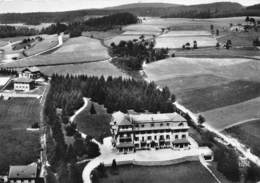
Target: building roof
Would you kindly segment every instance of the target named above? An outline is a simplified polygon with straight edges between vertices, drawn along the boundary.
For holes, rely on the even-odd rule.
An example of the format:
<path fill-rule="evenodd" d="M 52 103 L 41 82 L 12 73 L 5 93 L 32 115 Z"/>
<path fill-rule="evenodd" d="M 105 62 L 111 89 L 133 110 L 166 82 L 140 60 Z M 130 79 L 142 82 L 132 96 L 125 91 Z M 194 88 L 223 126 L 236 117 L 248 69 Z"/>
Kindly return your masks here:
<path fill-rule="evenodd" d="M 190 144 L 190 142 L 186 139 L 175 139 L 173 142 L 173 144 Z"/>
<path fill-rule="evenodd" d="M 128 120 L 126 115 L 120 111 L 116 112 L 112 114 L 113 120 L 118 124 L 116 125 L 120 126 L 132 125 L 132 123 Z"/>
<path fill-rule="evenodd" d="M 170 121 L 168 122 L 175 121 L 177 122 L 182 121 L 186 121 L 182 116 L 176 113 L 164 113 L 160 114 L 146 114 L 130 115 L 130 117 L 135 123 L 139 123 L 156 122 L 161 122 Z"/>
<path fill-rule="evenodd" d="M 21 72 L 27 71 L 27 70 L 31 72 L 40 72 L 40 69 L 39 68 L 34 66 L 35 67 L 29 67 L 22 70 Z"/>
<path fill-rule="evenodd" d="M 127 147 L 125 148 L 130 147 L 134 147 L 134 144 L 130 143 L 119 143 L 121 144 L 117 145 L 117 148 L 122 148 Z"/>
<path fill-rule="evenodd" d="M 34 163 L 27 165 L 11 166 L 10 165 L 9 174 L 9 178 L 36 178 L 37 176 L 37 164 L 35 163 Z"/>
<path fill-rule="evenodd" d="M 19 78 L 15 78 L 14 81 L 16 83 L 30 83 L 34 81 L 33 79 L 26 78 L 20 77 Z"/>

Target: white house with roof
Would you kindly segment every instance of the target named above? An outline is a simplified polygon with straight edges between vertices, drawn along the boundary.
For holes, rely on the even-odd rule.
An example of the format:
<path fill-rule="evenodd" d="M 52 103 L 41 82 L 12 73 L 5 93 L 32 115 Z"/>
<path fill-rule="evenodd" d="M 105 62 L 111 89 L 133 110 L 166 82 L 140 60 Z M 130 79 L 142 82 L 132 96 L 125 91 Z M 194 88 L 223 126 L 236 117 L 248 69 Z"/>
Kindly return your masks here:
<path fill-rule="evenodd" d="M 30 67 L 26 68 L 20 71 L 19 73 L 19 77 L 21 78 L 36 79 L 40 78 L 41 77 L 41 73 L 39 68 L 37 67 Z"/>
<path fill-rule="evenodd" d="M 16 78 L 13 80 L 14 84 L 14 90 L 17 91 L 29 91 L 33 89 L 34 87 L 35 89 L 35 81 L 33 79 L 27 78 Z"/>
<path fill-rule="evenodd" d="M 38 167 L 37 163 L 32 163 L 28 165 L 20 165 L 10 166 L 9 170 L 8 181 L 10 183 L 38 183 L 42 182 L 42 180 L 38 178 L 37 174 L 38 172 L 37 166 Z"/>
<path fill-rule="evenodd" d="M 150 114 L 145 113 L 139 114 L 125 114 L 121 112 L 117 112 L 112 115 L 111 127 L 111 131 L 113 136 L 113 142 L 118 151 L 123 153 L 132 152 L 137 150 L 154 148 L 156 149 L 167 148 L 171 148 L 175 150 L 186 149 L 190 149 L 190 143 L 188 140 L 188 131 L 189 127 L 186 120 L 183 117 L 176 113 Z"/>

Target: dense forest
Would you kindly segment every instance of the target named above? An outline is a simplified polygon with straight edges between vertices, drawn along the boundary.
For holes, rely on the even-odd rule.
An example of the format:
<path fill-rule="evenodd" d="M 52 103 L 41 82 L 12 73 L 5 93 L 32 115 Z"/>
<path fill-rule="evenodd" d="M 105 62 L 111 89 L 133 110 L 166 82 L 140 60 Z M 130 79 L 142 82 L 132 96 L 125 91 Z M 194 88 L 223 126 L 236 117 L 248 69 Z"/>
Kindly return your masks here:
<path fill-rule="evenodd" d="M 39 33 L 37 30 L 26 27 L 17 27 L 5 25 L 0 25 L 0 38 L 10 37 L 23 36 L 30 36 L 35 35 Z"/>
<path fill-rule="evenodd" d="M 173 111 L 171 98 L 172 99 L 176 98 L 171 95 L 169 90 L 166 86 L 161 92 L 154 83 L 147 83 L 143 81 L 137 81 L 130 79 L 115 78 L 109 77 L 106 81 L 103 77 L 97 78 L 99 77 L 77 76 L 62 76 L 54 75 L 51 82 L 54 94 L 53 93 L 55 107 L 62 108 L 63 110 L 63 115 L 70 116 L 74 111 L 76 109 L 83 105 L 82 97 L 90 98 L 95 102 L 100 104 L 104 104 L 107 109 L 109 113 L 119 110 L 126 113 L 128 109 L 133 109 L 139 112 L 143 111 L 148 110 L 152 112 L 171 112 Z"/>
<path fill-rule="evenodd" d="M 194 16 L 191 18 L 204 18 L 209 17 L 202 14 L 207 14 L 210 10 L 210 17 L 219 17 L 242 16 L 260 16 L 259 5 L 252 6 L 248 7 L 243 7 L 240 3 L 224 2 L 219 2 L 217 3 L 203 4 L 190 6 L 178 5 L 179 6 L 174 5 L 166 4 L 168 5 L 158 3 L 155 8 L 154 4 L 142 6 L 143 5 L 139 3 L 134 6 L 132 5 L 121 7 L 110 8 L 104 9 L 93 9 L 70 11 L 64 12 L 26 13 L 12 13 L 0 14 L 0 23 L 4 24 L 9 23 L 23 23 L 32 25 L 36 25 L 42 23 L 67 22 L 65 23 L 76 21 L 84 21 L 88 18 L 97 15 L 109 15 L 115 13 L 129 12 L 137 16 L 146 16 L 169 17 L 180 17 L 184 16 L 187 17 Z"/>
<path fill-rule="evenodd" d="M 68 33 L 72 36 L 70 37 L 75 37 L 80 36 L 82 31 L 99 30 L 108 30 L 113 28 L 119 26 L 137 23 L 139 19 L 135 16 L 129 13 L 117 13 L 119 14 L 114 14 L 106 16 L 96 18 L 92 18 L 85 21 L 80 21 L 68 23 L 62 23 L 58 22 L 47 27 L 39 31 L 34 29 L 30 29 L 26 27 L 17 27 L 6 25 L 0 26 L 0 38 L 8 37 L 23 36 L 30 36 L 38 34 L 58 34 L 62 32 Z"/>
<path fill-rule="evenodd" d="M 141 70 L 142 68 L 143 62 L 149 63 L 158 60 L 164 59 L 168 57 L 168 49 L 155 49 L 154 46 L 154 41 L 152 40 L 145 40 L 145 36 L 140 36 L 139 40 L 136 39 L 131 41 L 120 41 L 119 44 L 111 43 L 111 54 L 117 58 L 112 61 L 116 62 L 124 68 L 132 70 Z"/>

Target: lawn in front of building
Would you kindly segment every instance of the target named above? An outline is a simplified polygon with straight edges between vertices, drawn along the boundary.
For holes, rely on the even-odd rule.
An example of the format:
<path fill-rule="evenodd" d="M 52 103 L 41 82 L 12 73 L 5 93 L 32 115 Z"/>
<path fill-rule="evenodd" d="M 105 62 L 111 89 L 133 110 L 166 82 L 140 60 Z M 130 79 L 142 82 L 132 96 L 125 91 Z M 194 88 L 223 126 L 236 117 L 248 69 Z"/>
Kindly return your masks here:
<path fill-rule="evenodd" d="M 199 183 L 212 183 L 216 182 L 209 172 L 198 162 L 189 162 L 175 165 L 165 166 L 157 166 L 151 167 L 143 166 L 127 165 L 118 167 L 119 173 L 116 175 L 111 175 L 109 168 L 106 172 L 108 176 L 104 178 L 100 179 L 100 183 L 160 183 Z"/>

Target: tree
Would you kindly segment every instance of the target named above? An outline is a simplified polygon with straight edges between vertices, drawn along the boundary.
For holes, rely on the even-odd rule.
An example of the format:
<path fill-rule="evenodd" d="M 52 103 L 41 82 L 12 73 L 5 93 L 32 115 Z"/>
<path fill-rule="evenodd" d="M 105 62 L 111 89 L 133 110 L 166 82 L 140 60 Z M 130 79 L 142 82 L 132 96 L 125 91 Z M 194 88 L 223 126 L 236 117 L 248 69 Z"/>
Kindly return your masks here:
<path fill-rule="evenodd" d="M 214 25 L 212 23 L 210 26 L 211 33 L 213 34 L 214 32 Z"/>
<path fill-rule="evenodd" d="M 99 146 L 95 143 L 91 141 L 90 141 L 86 143 L 86 152 L 89 158 L 92 158 L 96 157 L 100 155 L 100 151 Z"/>
<path fill-rule="evenodd" d="M 96 112 L 93 102 L 91 105 L 90 113 L 92 114 L 96 114 Z"/>
<path fill-rule="evenodd" d="M 193 42 L 193 49 L 198 49 L 197 42 L 195 39 Z"/>
<path fill-rule="evenodd" d="M 198 119 L 198 123 L 201 125 L 206 121 L 204 117 L 201 115 L 199 115 Z"/>
<path fill-rule="evenodd" d="M 246 22 L 248 23 L 250 20 L 249 16 L 246 16 L 245 21 Z"/>
<path fill-rule="evenodd" d="M 219 36 L 219 29 L 217 29 L 216 32 L 216 36 Z"/>

